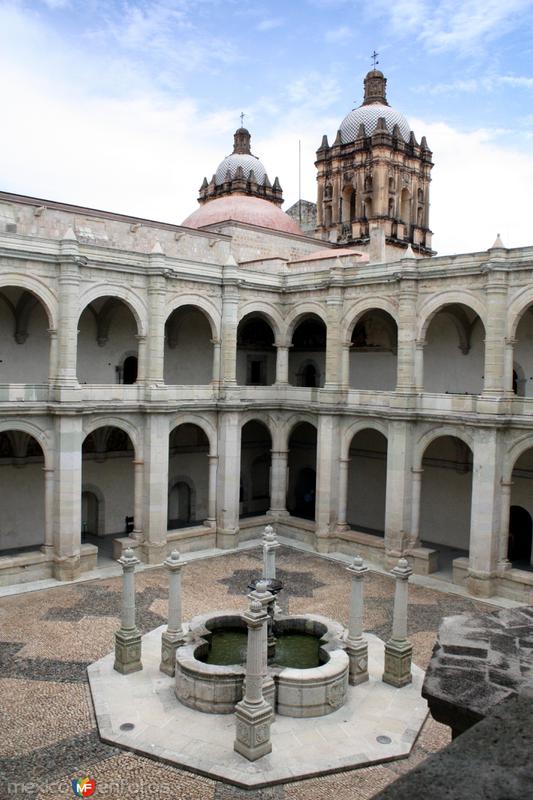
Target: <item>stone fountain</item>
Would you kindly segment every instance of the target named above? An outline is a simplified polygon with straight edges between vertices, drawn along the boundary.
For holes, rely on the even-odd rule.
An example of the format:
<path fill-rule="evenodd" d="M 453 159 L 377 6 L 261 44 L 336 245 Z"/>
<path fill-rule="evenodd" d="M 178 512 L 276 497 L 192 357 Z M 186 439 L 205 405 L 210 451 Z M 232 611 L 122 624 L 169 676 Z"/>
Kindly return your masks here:
<path fill-rule="evenodd" d="M 136 561 L 130 551 L 121 560 L 125 576 L 122 626 L 117 633 L 115 652 L 87 668 L 100 736 L 106 742 L 246 788 L 262 786 L 407 757 L 428 712 L 420 693 L 424 673 L 412 664 L 406 626 L 408 565 L 403 558 L 392 572 L 396 582 L 392 636 L 387 643 L 363 631 L 363 583 L 368 570 L 358 556 L 348 568 L 352 586 L 348 628 L 319 614 L 282 614 L 275 600 L 284 587 L 276 576 L 276 551 L 279 546 L 274 530 L 268 525 L 263 535 L 263 575 L 249 584 L 248 609 L 207 612 L 183 623 L 181 612 L 181 573 L 184 563 L 175 550 L 164 563 L 169 577 L 169 623 L 139 638 L 135 622 L 133 569 Z"/>

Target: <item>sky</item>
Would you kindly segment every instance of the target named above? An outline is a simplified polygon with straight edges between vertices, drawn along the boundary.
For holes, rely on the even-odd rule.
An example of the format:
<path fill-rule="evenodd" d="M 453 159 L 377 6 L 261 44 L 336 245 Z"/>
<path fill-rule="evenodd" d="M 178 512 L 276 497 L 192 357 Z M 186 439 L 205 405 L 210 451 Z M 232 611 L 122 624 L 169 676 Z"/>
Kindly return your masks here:
<path fill-rule="evenodd" d="M 363 83 L 374 49 L 388 81 L 388 103 L 406 115 L 418 140 L 425 135 L 434 157 L 430 223 L 439 254 L 486 250 L 499 232 L 507 248 L 533 244 L 533 0 L 371 0 L 97 0 L 0 0 L 0 189 L 178 224 L 197 207 L 198 189 L 205 174 L 209 179 L 224 156 L 230 154 L 241 111 L 252 136 L 252 151 L 262 159 L 271 180 L 278 175 L 284 191 L 285 209 L 298 199 L 298 141 L 301 145 L 301 197 L 316 201 L 315 153 L 325 132 L 331 144 L 344 116 L 362 101 Z"/>

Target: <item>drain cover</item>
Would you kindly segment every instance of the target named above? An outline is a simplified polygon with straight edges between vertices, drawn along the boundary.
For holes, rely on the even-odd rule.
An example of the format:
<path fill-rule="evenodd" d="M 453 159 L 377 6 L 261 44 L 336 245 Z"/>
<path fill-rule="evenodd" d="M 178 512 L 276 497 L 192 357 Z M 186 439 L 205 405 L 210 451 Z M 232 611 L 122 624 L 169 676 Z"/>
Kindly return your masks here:
<path fill-rule="evenodd" d="M 136 726 L 132 723 L 127 722 L 129 723 L 124 723 L 120 725 L 120 730 L 125 731 L 129 731 L 134 729 L 135 727 Z"/>
<path fill-rule="evenodd" d="M 376 737 L 376 741 L 379 743 L 384 744 L 389 744 L 393 741 L 392 740 L 389 736 L 384 735 L 380 735 Z"/>

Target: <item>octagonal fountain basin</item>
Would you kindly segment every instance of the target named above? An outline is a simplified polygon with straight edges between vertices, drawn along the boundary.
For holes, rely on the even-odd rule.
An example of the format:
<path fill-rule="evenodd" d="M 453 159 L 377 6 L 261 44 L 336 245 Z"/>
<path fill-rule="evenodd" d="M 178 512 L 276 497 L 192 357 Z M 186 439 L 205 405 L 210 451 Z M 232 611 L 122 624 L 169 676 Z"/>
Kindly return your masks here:
<path fill-rule="evenodd" d="M 319 716 L 333 712 L 344 703 L 347 691 L 349 661 L 342 641 L 343 629 L 340 624 L 319 615 L 275 616 L 273 630 L 276 640 L 276 652 L 267 672 L 274 684 L 273 707 L 278 714 L 296 717 Z M 247 626 L 241 615 L 231 611 L 200 615 L 190 622 L 189 642 L 176 651 L 176 696 L 183 704 L 203 712 L 218 713 L 232 713 L 237 702 L 242 698 L 245 673 Z"/>

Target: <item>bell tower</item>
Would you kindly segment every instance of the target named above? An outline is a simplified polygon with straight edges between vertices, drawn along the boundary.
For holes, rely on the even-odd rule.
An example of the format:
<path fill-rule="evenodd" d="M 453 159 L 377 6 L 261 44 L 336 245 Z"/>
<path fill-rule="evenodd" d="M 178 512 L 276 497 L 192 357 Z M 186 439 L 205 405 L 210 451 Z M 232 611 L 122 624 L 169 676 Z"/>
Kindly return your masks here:
<path fill-rule="evenodd" d="M 384 241 L 386 260 L 398 259 L 410 244 L 417 256 L 433 255 L 429 222 L 429 199 L 432 163 L 432 154 L 423 136 L 419 144 L 405 117 L 389 105 L 386 95 L 387 80 L 381 71 L 374 68 L 364 78 L 364 101 L 344 118 L 331 147 L 325 135 L 317 152 L 317 236 L 329 241 L 352 245 L 364 250 L 370 247 L 370 240 L 377 235 Z"/>

